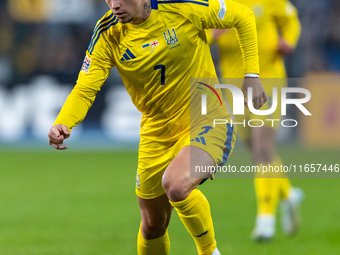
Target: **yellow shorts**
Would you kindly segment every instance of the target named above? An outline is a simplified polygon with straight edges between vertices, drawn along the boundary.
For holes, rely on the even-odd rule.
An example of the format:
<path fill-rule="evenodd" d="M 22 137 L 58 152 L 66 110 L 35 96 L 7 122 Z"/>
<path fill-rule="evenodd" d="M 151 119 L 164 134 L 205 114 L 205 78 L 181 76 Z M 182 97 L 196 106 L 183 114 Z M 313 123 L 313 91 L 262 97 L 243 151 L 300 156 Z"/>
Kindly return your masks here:
<path fill-rule="evenodd" d="M 173 160 L 183 147 L 189 145 L 198 147 L 209 153 L 214 160 L 216 164 L 223 164 L 226 162 L 233 150 L 236 139 L 236 127 L 230 125 L 230 116 L 227 116 L 228 124 L 220 124 L 213 127 L 213 119 L 203 121 L 198 125 L 193 126 L 191 131 L 182 136 L 179 140 L 170 142 L 161 142 L 150 140 L 144 137 L 141 137 L 139 148 L 138 165 L 136 181 L 136 194 L 143 199 L 153 199 L 165 193 L 165 192 L 162 186 L 162 177 L 164 172 L 171 161 Z"/>
<path fill-rule="evenodd" d="M 268 115 L 256 115 L 251 113 L 249 109 L 245 108 L 245 115 L 233 115 L 232 119 L 236 123 L 242 123 L 240 124 L 236 124 L 238 129 L 238 133 L 240 137 L 243 141 L 248 141 L 251 139 L 252 129 L 257 127 L 250 127 L 253 126 L 258 126 L 262 125 L 266 127 L 272 128 L 275 130 L 280 127 L 281 113 L 281 88 L 286 86 L 286 79 L 282 78 L 265 78 L 261 80 L 264 89 L 267 96 L 267 102 L 262 106 L 260 110 L 265 110 L 270 109 L 272 105 L 273 91 L 273 87 L 277 87 L 277 96 L 278 102 L 276 110 L 272 114 Z M 232 109 L 233 103 L 232 93 L 228 90 L 223 90 L 226 99 L 230 108 L 228 109 Z M 230 79 L 230 83 L 240 88 L 242 88 L 243 79 Z M 250 126 L 248 123 L 249 120 L 254 120 L 250 122 Z"/>

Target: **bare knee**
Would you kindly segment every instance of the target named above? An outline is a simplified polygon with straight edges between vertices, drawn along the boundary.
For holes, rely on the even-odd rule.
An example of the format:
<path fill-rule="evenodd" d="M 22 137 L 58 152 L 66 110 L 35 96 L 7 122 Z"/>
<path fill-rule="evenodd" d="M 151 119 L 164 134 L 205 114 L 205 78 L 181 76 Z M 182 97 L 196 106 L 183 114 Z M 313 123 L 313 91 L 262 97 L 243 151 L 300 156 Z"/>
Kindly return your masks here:
<path fill-rule="evenodd" d="M 139 205 L 141 210 L 142 223 L 141 230 L 143 237 L 148 240 L 155 239 L 164 235 L 168 226 L 171 216 L 172 211 L 172 207 L 169 202 L 168 197 L 164 194 L 154 199 L 143 199 L 139 197 L 138 198 Z"/>
<path fill-rule="evenodd" d="M 157 222 L 153 219 L 143 219 L 142 222 L 142 234 L 144 238 L 148 240 L 155 239 L 164 235 L 166 232 L 168 225 L 166 222 L 167 221 L 159 222 L 160 221 Z"/>
<path fill-rule="evenodd" d="M 184 146 L 175 158 L 169 165 L 164 174 L 162 180 L 162 185 L 168 197 L 171 202 L 177 202 L 185 200 L 189 195 L 199 184 L 203 179 L 209 177 L 209 173 L 199 173 L 192 178 L 190 174 L 194 172 L 194 164 L 190 164 L 190 158 L 195 159 L 195 164 L 201 166 L 211 166 L 215 165 L 214 159 L 205 151 L 197 147 L 191 146 Z"/>
<path fill-rule="evenodd" d="M 171 202 L 176 202 L 185 200 L 189 195 L 190 193 L 195 187 L 191 187 L 190 183 L 184 181 L 182 177 L 176 178 L 171 178 L 170 176 L 164 175 L 162 181 L 162 185 L 168 197 Z"/>

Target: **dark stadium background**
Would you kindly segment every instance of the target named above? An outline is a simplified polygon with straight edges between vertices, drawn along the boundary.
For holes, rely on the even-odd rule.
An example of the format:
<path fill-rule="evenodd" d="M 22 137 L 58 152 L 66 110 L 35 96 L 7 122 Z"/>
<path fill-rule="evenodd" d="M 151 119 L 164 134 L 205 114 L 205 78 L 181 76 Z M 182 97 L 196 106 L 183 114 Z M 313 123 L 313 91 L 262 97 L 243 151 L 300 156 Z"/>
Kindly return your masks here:
<path fill-rule="evenodd" d="M 82 124 L 74 129 L 71 137 L 66 143 L 70 148 L 66 151 L 56 151 L 48 145 L 47 132 L 76 80 L 96 22 L 107 10 L 104 0 L 0 0 L 0 255 L 85 254 L 136 254 L 136 239 L 140 218 L 134 188 L 137 159 L 139 122 L 141 115 L 134 108 L 116 71 L 112 72 Z M 291 0 L 297 8 L 302 25 L 302 35 L 295 53 L 286 60 L 288 76 L 296 79 L 290 80 L 290 87 L 303 85 L 312 92 L 312 99 L 306 107 L 314 110 L 312 119 L 302 118 L 297 109 L 290 106 L 287 118 L 296 118 L 300 123 L 297 128 L 281 129 L 278 133 L 278 150 L 285 163 L 299 165 L 314 163 L 328 165 L 340 163 L 340 86 L 338 80 L 340 76 L 340 2 L 335 0 Z M 219 249 L 224 254 L 340 254 L 340 228 L 339 175 L 333 172 L 329 178 L 315 178 L 310 174 L 292 180 L 293 185 L 301 187 L 307 196 L 302 206 L 302 229 L 295 238 L 286 238 L 278 227 L 275 242 L 265 245 L 252 243 L 249 238 L 255 219 L 255 202 L 252 178 L 225 178 L 206 183 L 202 188 L 211 203 Z M 174 212 L 169 231 L 172 244 L 170 254 L 196 254 L 193 242 Z M 239 142 L 229 163 L 237 166 L 251 164 L 250 156 Z M 218 52 L 213 45 L 212 52 L 216 60 Z M 42 8 L 43 3 L 48 3 L 49 8 Z"/>

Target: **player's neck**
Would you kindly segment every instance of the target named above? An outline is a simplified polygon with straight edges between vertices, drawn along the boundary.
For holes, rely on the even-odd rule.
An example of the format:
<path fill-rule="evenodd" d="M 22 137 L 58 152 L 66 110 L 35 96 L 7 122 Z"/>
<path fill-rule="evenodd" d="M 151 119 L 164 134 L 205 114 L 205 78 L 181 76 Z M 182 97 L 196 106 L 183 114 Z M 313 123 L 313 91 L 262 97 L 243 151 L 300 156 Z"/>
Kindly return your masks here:
<path fill-rule="evenodd" d="M 152 8 L 151 4 L 151 0 L 142 0 L 142 6 L 141 10 L 133 19 L 130 23 L 136 25 L 142 23 L 148 19 L 151 13 Z"/>

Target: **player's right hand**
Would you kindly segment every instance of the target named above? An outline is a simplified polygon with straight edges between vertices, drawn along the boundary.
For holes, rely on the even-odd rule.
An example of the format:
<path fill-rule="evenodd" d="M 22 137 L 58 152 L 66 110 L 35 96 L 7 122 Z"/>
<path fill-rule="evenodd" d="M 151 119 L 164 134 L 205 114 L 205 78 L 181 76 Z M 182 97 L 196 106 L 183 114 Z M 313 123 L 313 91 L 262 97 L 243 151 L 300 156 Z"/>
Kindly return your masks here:
<path fill-rule="evenodd" d="M 53 126 L 52 126 L 49 133 L 48 134 L 49 140 L 49 144 L 54 148 L 60 150 L 64 150 L 68 148 L 68 146 L 64 145 L 62 145 L 64 140 L 70 137 L 70 133 L 67 126 L 65 125 L 58 124 Z"/>

